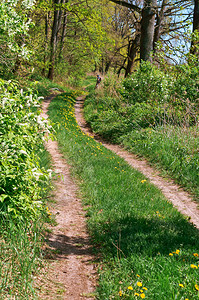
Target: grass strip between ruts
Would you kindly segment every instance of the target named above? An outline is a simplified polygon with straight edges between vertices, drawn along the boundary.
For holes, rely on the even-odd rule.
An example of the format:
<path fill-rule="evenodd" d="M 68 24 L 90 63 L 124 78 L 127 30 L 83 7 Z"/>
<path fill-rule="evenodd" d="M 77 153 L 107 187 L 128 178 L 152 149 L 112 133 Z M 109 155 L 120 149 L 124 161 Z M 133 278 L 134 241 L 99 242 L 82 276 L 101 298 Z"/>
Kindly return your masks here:
<path fill-rule="evenodd" d="M 87 211 L 87 217 L 88 227 L 97 256 L 100 257 L 99 270 L 99 285 L 97 289 L 98 299 L 163 299 L 199 299 L 199 231 L 169 203 L 157 188 L 150 184 L 144 176 L 132 168 L 122 159 L 82 132 L 75 119 L 74 111 L 75 91 L 57 96 L 50 104 L 49 115 L 56 128 L 58 141 L 62 152 L 72 166 L 72 172 L 79 184 L 84 206 Z"/>

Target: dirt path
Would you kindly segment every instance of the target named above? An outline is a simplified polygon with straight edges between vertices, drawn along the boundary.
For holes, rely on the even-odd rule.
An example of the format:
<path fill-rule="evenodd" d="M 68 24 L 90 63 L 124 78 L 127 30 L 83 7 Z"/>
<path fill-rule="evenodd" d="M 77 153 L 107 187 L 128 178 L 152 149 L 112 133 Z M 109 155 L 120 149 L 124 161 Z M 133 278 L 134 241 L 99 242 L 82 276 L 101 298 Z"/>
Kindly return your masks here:
<path fill-rule="evenodd" d="M 54 198 L 56 202 L 51 209 L 52 213 L 56 218 L 57 226 L 52 227 L 52 232 L 49 237 L 48 243 L 51 255 L 49 262 L 49 268 L 44 276 L 46 280 L 41 280 L 41 288 L 40 299 L 66 299 L 70 300 L 93 299 L 96 285 L 96 273 L 92 262 L 94 258 L 91 254 L 91 247 L 88 234 L 86 228 L 84 212 L 81 205 L 81 201 L 77 196 L 77 187 L 70 176 L 70 169 L 65 159 L 64 160 L 58 149 L 58 145 L 56 141 L 49 140 L 46 144 L 47 149 L 51 155 L 55 172 L 58 174 L 58 180 L 56 180 L 55 185 Z M 48 106 L 53 96 L 49 96 L 43 103 L 42 111 L 43 109 L 42 117 L 48 118 L 47 114 Z"/>
<path fill-rule="evenodd" d="M 171 201 L 176 208 L 183 214 L 187 216 L 192 223 L 199 229 L 199 213 L 198 204 L 192 200 L 189 194 L 184 191 L 177 185 L 171 180 L 168 181 L 160 176 L 158 171 L 149 166 L 146 160 L 140 160 L 134 155 L 126 151 L 121 147 L 117 145 L 113 145 L 100 140 L 98 136 L 94 135 L 91 130 L 86 123 L 83 117 L 83 101 L 84 101 L 83 97 L 79 97 L 75 106 L 76 118 L 79 125 L 84 132 L 92 136 L 97 140 L 101 142 L 104 146 L 114 152 L 118 155 L 123 158 L 134 168 L 138 170 L 143 173 L 146 177 L 150 179 L 151 183 L 152 183 L 158 187 L 166 197 L 167 199 Z"/>

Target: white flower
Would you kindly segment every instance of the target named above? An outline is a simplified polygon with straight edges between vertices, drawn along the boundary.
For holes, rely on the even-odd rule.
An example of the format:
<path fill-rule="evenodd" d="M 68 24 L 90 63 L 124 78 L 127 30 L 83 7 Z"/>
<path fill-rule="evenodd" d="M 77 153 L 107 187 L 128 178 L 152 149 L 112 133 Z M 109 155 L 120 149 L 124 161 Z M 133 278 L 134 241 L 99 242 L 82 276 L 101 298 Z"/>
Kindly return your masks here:
<path fill-rule="evenodd" d="M 26 154 L 28 153 L 24 150 L 22 150 L 18 151 L 22 154 L 28 155 Z"/>

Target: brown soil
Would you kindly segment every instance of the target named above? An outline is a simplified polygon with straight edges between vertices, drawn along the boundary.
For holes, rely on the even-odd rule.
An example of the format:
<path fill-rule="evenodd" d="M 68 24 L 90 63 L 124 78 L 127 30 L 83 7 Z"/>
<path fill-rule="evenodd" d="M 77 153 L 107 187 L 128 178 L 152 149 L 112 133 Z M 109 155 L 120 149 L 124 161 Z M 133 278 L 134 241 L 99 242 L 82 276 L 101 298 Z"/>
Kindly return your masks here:
<path fill-rule="evenodd" d="M 84 132 L 94 137 L 97 141 L 101 142 L 104 146 L 114 152 L 118 155 L 123 158 L 134 168 L 138 170 L 146 176 L 150 181 L 152 183 L 160 189 L 167 199 L 171 201 L 176 208 L 183 214 L 188 217 L 191 223 L 193 223 L 199 230 L 199 214 L 198 203 L 194 202 L 190 195 L 181 188 L 170 179 L 168 180 L 160 176 L 160 174 L 157 170 L 150 166 L 148 162 L 143 159 L 141 160 L 133 154 L 126 151 L 120 146 L 111 144 L 100 139 L 100 137 L 94 134 L 84 119 L 83 114 L 83 104 L 84 100 L 83 97 L 79 97 L 75 106 L 76 118 L 79 125 Z"/>
<path fill-rule="evenodd" d="M 56 221 L 57 225 L 51 228 L 52 232 L 49 236 L 47 241 L 48 257 L 49 264 L 44 273 L 39 280 L 40 290 L 39 299 L 68 299 L 72 300 L 89 299 L 93 299 L 96 285 L 96 272 L 94 266 L 91 246 L 88 233 L 87 232 L 84 212 L 81 204 L 81 200 L 77 197 L 77 187 L 70 175 L 70 168 L 66 161 L 62 156 L 58 149 L 58 145 L 56 141 L 49 140 L 46 144 L 47 149 L 51 155 L 55 172 L 58 175 L 55 184 L 55 188 L 54 195 L 55 203 L 50 209 L 52 214 L 56 216 Z M 49 96 L 43 103 L 43 110 L 42 117 L 48 118 L 47 114 L 48 106 L 53 96 Z"/>

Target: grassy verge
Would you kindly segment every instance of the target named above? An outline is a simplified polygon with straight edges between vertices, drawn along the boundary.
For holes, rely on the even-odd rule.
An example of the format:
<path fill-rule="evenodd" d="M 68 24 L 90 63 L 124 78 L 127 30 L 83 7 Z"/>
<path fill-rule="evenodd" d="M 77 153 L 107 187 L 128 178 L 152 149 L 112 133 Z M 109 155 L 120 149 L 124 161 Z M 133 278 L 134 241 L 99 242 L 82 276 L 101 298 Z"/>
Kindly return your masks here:
<path fill-rule="evenodd" d="M 82 132 L 76 123 L 73 106 L 75 97 L 75 93 L 66 93 L 56 97 L 51 103 L 49 112 L 51 120 L 56 124 L 57 136 L 61 150 L 73 167 L 73 174 L 78 179 L 88 219 L 88 226 L 96 252 L 100 259 L 99 268 L 99 278 L 98 299 L 166 299 L 199 299 L 199 282 L 198 278 L 199 264 L 199 233 L 163 196 L 160 191 L 150 184 L 144 176 L 129 166 L 123 160 Z"/>
<path fill-rule="evenodd" d="M 27 222 L 20 222 L 17 224 L 8 216 L 1 221 L 0 226 L 0 255 L 1 259 L 0 264 L 0 299 L 37 299 L 37 294 L 34 282 L 36 277 L 43 266 L 43 237 L 45 229 L 44 226 L 44 222 L 48 221 L 48 212 L 40 217 L 37 221 L 33 221 L 27 220 Z M 39 154 L 41 166 L 47 169 L 50 167 L 50 158 L 48 152 L 44 149 L 39 149 L 41 150 Z M 42 194 L 41 196 L 44 203 L 50 186 L 43 183 L 42 188 Z"/>
<path fill-rule="evenodd" d="M 190 127 L 185 127 L 166 125 L 162 126 L 156 125 L 152 125 L 147 128 L 141 128 L 141 121 L 145 110 L 144 106 L 138 105 L 137 109 L 133 110 L 127 105 L 125 101 L 117 97 L 104 97 L 103 92 L 100 91 L 96 94 L 92 91 L 86 99 L 84 110 L 86 120 L 91 126 L 94 132 L 99 134 L 106 139 L 116 143 L 121 144 L 129 150 L 138 155 L 147 158 L 153 164 L 161 170 L 164 175 L 166 174 L 173 178 L 178 183 L 191 193 L 199 202 L 199 157 L 198 153 L 199 149 L 199 130 L 198 125 Z"/>

